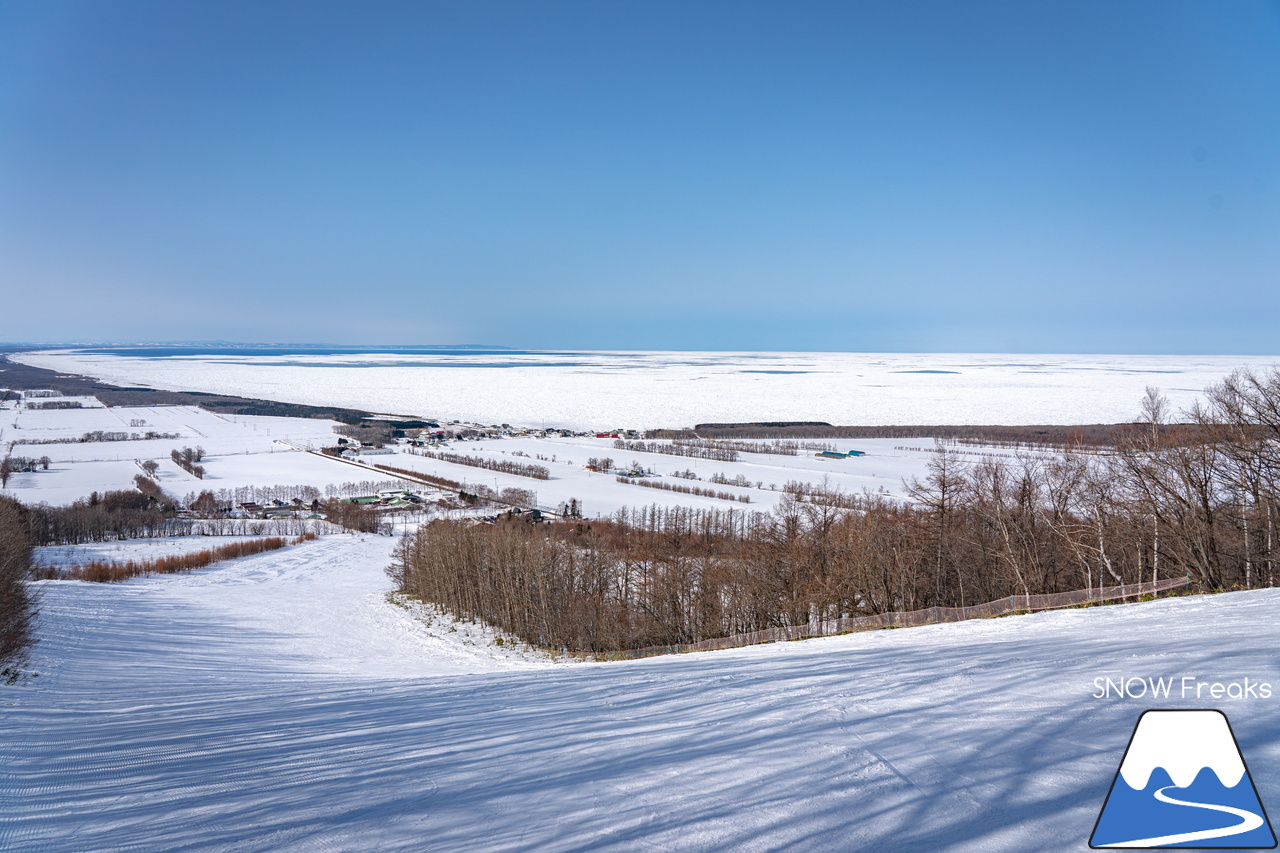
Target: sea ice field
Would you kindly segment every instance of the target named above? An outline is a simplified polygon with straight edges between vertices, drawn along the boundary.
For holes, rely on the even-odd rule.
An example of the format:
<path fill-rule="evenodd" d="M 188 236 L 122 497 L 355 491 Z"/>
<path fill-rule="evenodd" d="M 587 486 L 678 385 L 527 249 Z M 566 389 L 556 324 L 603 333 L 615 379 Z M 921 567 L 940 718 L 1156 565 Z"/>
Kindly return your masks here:
<path fill-rule="evenodd" d="M 1239 367 L 1264 369 L 1280 362 L 1280 356 L 1209 356 L 648 352 L 423 352 L 313 353 L 282 349 L 275 353 L 134 354 L 83 350 L 43 351 L 14 355 L 20 362 L 124 385 L 223 393 L 299 403 L 480 422 L 583 429 L 681 427 L 710 422 L 813 420 L 839 424 L 1069 424 L 1126 422 L 1135 419 L 1146 386 L 1159 387 L 1177 408 L 1187 408 L 1205 388 Z"/>

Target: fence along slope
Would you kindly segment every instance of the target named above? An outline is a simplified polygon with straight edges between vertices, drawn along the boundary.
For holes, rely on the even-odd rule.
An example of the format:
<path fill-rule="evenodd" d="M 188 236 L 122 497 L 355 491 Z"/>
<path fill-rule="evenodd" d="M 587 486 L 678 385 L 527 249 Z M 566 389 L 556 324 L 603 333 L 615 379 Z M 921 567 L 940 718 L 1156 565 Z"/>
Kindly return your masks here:
<path fill-rule="evenodd" d="M 1188 577 L 1150 582 L 1049 594 L 1016 595 L 981 604 L 964 607 L 932 607 L 914 611 L 896 612 L 815 621 L 796 625 L 770 628 L 752 632 L 702 640 L 694 643 L 651 647 L 607 653 L 605 657 L 638 658 L 667 654 L 725 649 L 772 642 L 804 639 L 865 630 L 911 627 L 995 617 L 1009 614 L 1050 610 L 1156 594 L 1188 586 L 1191 582 Z"/>

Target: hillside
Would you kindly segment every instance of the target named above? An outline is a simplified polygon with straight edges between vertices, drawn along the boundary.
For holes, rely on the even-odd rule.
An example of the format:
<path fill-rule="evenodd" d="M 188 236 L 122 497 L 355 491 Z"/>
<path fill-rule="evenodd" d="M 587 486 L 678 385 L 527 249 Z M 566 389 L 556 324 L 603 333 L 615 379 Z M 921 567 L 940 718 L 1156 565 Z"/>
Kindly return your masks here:
<path fill-rule="evenodd" d="M 575 664 L 488 645 L 469 626 L 425 625 L 384 600 L 390 538 L 341 536 L 187 575 L 140 579 L 115 586 L 46 581 L 34 676 L 0 691 L 0 848 L 7 850 L 780 850 L 1083 850 L 1136 718 L 1151 701 L 1092 699 L 1097 677 L 1194 675 L 1213 681 L 1280 680 L 1271 633 L 1280 594 L 1269 590 L 876 633 L 626 663 Z M 1271 698 L 1222 702 L 1251 765 L 1263 769 L 1280 761 L 1280 721 Z M 1265 771 L 1254 775 L 1264 803 L 1280 801 L 1280 779 Z M 1158 701 L 1155 707 L 1205 707 L 1190 699 Z"/>

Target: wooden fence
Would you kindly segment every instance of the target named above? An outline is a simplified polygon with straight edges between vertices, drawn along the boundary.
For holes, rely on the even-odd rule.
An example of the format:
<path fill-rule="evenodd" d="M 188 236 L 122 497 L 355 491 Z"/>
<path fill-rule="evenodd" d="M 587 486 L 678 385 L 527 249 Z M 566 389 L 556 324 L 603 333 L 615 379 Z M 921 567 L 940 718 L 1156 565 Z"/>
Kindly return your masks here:
<path fill-rule="evenodd" d="M 874 629 L 912 627 L 1087 605 L 1155 595 L 1188 586 L 1192 581 L 1185 577 L 1152 583 L 1148 582 L 1051 594 L 1017 595 L 967 607 L 932 607 L 919 610 L 820 620 L 789 626 L 775 627 L 752 632 L 702 640 L 694 643 L 651 647 L 607 653 L 602 657 L 631 659 L 659 655 L 733 648 L 757 644 L 802 639 Z"/>

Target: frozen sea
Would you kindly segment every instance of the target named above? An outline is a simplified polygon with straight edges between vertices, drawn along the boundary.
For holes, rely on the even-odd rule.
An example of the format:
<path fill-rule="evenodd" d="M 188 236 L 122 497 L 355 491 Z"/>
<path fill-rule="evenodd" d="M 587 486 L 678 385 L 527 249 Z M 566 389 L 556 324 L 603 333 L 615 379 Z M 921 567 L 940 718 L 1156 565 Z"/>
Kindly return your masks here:
<path fill-rule="evenodd" d="M 335 405 L 371 411 L 490 423 L 583 428 L 691 426 L 698 423 L 794 420 L 824 421 L 835 424 L 1057 424 L 1112 423 L 1134 420 L 1146 386 L 1159 387 L 1179 410 L 1192 404 L 1206 388 L 1238 368 L 1267 369 L 1280 363 L 1280 356 L 1078 355 L 532 351 L 489 349 L 366 351 L 258 347 L 241 349 L 56 350 L 15 355 L 16 361 L 125 385 L 221 393 L 316 405 Z"/>

